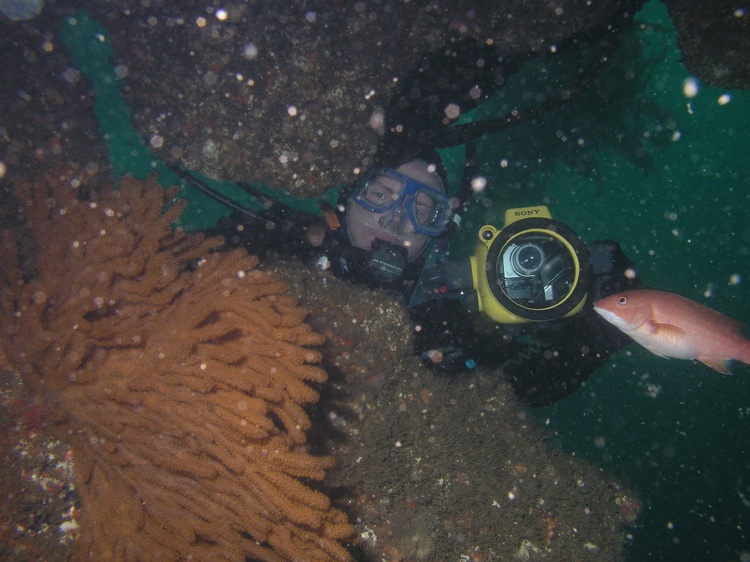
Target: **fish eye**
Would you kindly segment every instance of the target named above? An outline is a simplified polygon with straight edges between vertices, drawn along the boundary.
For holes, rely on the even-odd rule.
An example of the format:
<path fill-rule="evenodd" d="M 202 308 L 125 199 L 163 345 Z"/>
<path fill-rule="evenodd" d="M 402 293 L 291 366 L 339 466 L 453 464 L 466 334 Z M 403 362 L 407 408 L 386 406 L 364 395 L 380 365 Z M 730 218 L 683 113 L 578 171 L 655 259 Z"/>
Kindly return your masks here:
<path fill-rule="evenodd" d="M 619 298 L 618 296 L 617 303 L 620 305 L 626 305 L 628 302 L 628 298 L 624 296 L 620 296 Z"/>

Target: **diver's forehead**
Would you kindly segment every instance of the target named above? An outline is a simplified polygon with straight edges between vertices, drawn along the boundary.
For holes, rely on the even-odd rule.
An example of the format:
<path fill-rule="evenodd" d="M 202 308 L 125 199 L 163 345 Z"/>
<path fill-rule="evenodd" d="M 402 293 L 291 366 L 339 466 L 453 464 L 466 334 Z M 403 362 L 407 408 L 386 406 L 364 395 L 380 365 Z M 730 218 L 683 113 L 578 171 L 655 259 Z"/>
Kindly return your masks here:
<path fill-rule="evenodd" d="M 420 160 L 416 160 L 400 165 L 396 171 L 424 185 L 445 192 L 445 187 L 441 179 L 437 172 L 437 166 Z"/>

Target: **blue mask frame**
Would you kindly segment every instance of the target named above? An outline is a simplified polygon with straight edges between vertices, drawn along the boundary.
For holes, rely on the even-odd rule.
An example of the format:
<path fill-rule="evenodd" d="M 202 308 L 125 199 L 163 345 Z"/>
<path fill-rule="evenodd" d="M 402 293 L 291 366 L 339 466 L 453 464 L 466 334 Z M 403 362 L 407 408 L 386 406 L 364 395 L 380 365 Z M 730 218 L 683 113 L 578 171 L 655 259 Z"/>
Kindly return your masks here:
<path fill-rule="evenodd" d="M 415 231 L 434 238 L 442 233 L 452 216 L 451 198 L 442 192 L 389 168 L 377 168 L 368 171 L 357 186 L 353 196 L 355 201 L 364 208 L 375 213 L 384 213 L 398 207 L 404 207 Z"/>

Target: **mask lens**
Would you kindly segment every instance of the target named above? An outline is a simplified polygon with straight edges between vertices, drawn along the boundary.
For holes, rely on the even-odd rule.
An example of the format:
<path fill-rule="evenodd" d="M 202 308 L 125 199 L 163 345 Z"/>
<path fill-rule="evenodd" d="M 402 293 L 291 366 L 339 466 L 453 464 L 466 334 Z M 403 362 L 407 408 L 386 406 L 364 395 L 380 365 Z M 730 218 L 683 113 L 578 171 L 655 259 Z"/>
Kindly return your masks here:
<path fill-rule="evenodd" d="M 390 209 L 401 201 L 406 183 L 398 178 L 388 175 L 376 172 L 369 175 L 365 180 L 357 196 L 357 200 L 367 208 L 373 211 L 382 211 Z"/>
<path fill-rule="evenodd" d="M 418 231 L 430 235 L 436 235 L 441 233 L 450 218 L 450 207 L 449 202 L 445 196 L 437 192 L 428 191 L 424 189 L 418 189 L 414 195 L 412 202 L 412 212 L 414 224 Z"/>

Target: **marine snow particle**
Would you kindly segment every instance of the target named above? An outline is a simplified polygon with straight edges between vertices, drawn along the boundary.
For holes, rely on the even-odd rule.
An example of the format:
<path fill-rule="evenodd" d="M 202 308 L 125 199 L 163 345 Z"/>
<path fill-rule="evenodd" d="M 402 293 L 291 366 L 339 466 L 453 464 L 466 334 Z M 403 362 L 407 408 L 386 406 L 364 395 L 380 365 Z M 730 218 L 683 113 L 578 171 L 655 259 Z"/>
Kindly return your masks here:
<path fill-rule="evenodd" d="M 249 42 L 244 46 L 243 51 L 243 57 L 247 60 L 255 60 L 258 56 L 259 52 L 259 48 L 253 42 Z"/>
<path fill-rule="evenodd" d="M 683 85 L 683 95 L 687 98 L 691 99 L 697 96 L 699 89 L 699 83 L 695 78 L 689 77 L 684 80 Z"/>
<path fill-rule="evenodd" d="M 448 104 L 444 110 L 445 115 L 450 119 L 457 119 L 460 115 L 460 107 L 456 104 L 450 103 L 452 104 Z"/>
<path fill-rule="evenodd" d="M 471 179 L 471 187 L 473 192 L 478 193 L 483 191 L 486 187 L 487 183 L 487 178 L 480 176 L 478 176 Z"/>
<path fill-rule="evenodd" d="M 376 131 L 378 135 L 383 136 L 385 131 L 385 110 L 379 107 L 373 110 L 369 120 L 369 126 Z"/>
<path fill-rule="evenodd" d="M 444 359 L 444 355 L 442 351 L 438 350 L 431 350 L 427 352 L 427 356 L 433 364 L 437 364 L 442 363 Z"/>
<path fill-rule="evenodd" d="M 63 77 L 68 83 L 73 84 L 77 83 L 80 79 L 80 72 L 73 68 L 67 68 L 62 74 Z"/>

